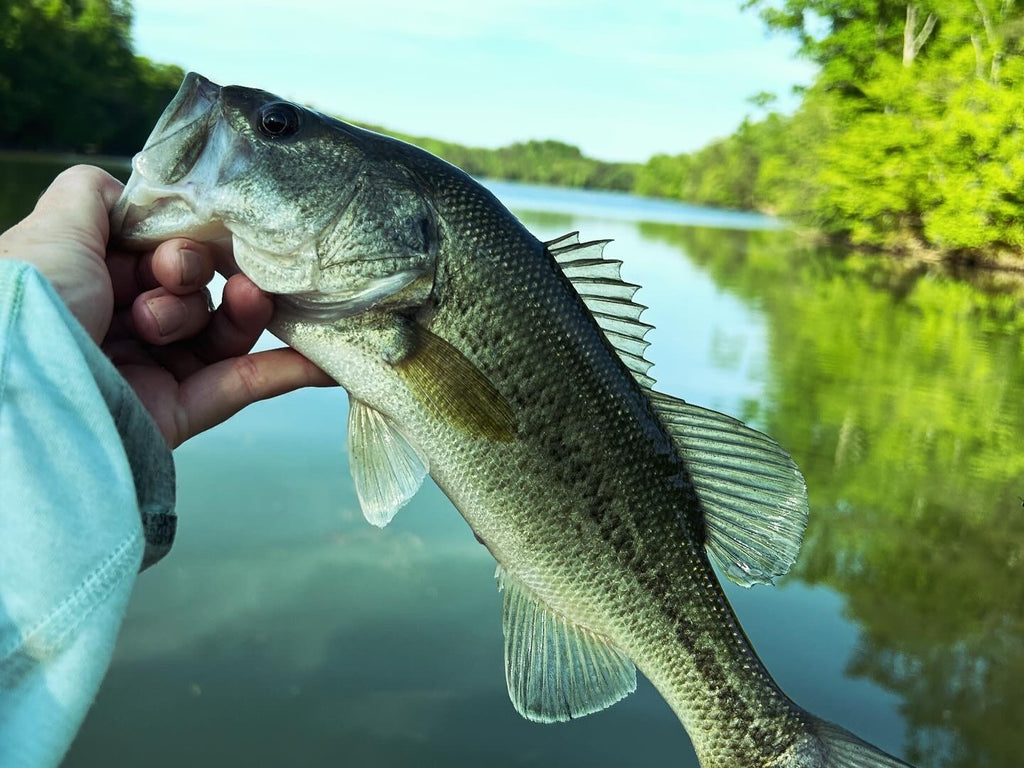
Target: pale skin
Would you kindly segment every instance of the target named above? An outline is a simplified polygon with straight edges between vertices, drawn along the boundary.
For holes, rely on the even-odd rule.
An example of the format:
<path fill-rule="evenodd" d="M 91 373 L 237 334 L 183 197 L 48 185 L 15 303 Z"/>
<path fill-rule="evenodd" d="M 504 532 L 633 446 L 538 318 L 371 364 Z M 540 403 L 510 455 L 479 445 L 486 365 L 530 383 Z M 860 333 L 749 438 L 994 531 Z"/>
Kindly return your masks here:
<path fill-rule="evenodd" d="M 109 213 L 121 193 L 122 184 L 101 169 L 77 165 L 61 173 L 41 196 L 31 214 L 0 236 L 0 259 L 16 259 L 33 264 L 50 282 L 75 317 L 115 364 L 152 416 L 171 448 L 222 422 L 251 403 L 307 386 L 329 386 L 335 383 L 311 362 L 291 348 L 249 353 L 273 315 L 273 300 L 243 275 L 234 273 L 233 260 L 221 247 L 175 237 L 144 254 L 108 250 Z M 206 286 L 217 270 L 230 275 L 220 307 L 211 312 Z"/>

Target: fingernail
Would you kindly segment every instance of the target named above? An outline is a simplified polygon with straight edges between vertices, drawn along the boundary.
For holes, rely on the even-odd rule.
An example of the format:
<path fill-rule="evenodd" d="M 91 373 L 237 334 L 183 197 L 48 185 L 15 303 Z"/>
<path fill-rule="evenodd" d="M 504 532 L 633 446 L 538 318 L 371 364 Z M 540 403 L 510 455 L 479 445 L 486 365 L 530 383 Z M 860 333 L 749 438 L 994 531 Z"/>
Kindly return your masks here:
<path fill-rule="evenodd" d="M 181 328 L 185 323 L 187 316 L 187 309 L 181 300 L 173 296 L 163 296 L 147 300 L 146 305 L 156 320 L 158 327 L 161 336 L 168 336 Z"/>
<path fill-rule="evenodd" d="M 200 281 L 204 271 L 204 264 L 202 256 L 198 253 L 188 249 L 179 251 L 181 274 L 181 284 L 184 286 L 192 285 Z"/>

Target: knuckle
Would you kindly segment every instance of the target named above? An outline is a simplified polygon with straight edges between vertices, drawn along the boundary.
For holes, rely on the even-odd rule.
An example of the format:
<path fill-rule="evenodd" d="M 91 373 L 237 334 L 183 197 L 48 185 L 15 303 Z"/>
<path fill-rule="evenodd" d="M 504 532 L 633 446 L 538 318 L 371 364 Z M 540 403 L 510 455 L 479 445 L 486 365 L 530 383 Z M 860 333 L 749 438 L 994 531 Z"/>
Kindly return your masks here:
<path fill-rule="evenodd" d="M 258 365 L 247 354 L 234 359 L 234 372 L 248 400 L 253 401 L 263 399 L 266 381 Z"/>

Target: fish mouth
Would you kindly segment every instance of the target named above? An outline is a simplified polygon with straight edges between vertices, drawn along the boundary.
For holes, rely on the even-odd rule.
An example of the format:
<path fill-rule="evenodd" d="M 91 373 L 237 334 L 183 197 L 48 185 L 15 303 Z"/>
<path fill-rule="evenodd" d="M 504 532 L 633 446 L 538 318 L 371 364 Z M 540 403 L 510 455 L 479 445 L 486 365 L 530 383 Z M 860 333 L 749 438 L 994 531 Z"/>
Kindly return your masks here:
<path fill-rule="evenodd" d="M 132 175 L 111 213 L 111 240 L 119 247 L 136 250 L 151 248 L 173 237 L 184 237 L 198 241 L 231 240 L 235 265 L 262 289 L 270 293 L 288 292 L 298 286 L 305 291 L 316 285 L 320 270 L 314 242 L 297 243 L 286 253 L 272 253 L 261 247 L 258 230 L 231 215 L 230 184 L 251 170 L 252 147 L 234 130 L 225 108 L 225 89 L 195 72 L 189 73 L 164 111 L 141 150 L 132 160 Z"/>
<path fill-rule="evenodd" d="M 279 99 L 270 93 L 233 86 L 222 87 L 196 73 L 189 73 L 157 122 L 141 151 L 132 159 L 132 173 L 110 216 L 112 244 L 128 250 L 145 250 L 176 236 L 202 241 L 231 239 L 235 266 L 264 291 L 281 296 L 280 305 L 285 311 L 322 322 L 348 317 L 392 299 L 423 275 L 423 267 L 384 276 L 369 276 L 374 270 L 359 270 L 338 280 L 334 262 L 322 263 L 323 226 L 338 224 L 336 218 L 322 221 L 289 202 L 287 194 L 271 196 L 264 187 L 274 176 L 272 165 L 290 160 L 267 150 L 268 143 L 256 133 L 253 122 L 261 106 Z M 338 218 L 346 212 L 359 184 L 352 182 L 347 199 L 339 200 Z"/>
<path fill-rule="evenodd" d="M 182 236 L 200 240 L 218 239 L 227 235 L 226 226 L 209 206 L 216 183 L 223 182 L 228 174 L 221 159 L 229 141 L 234 155 L 231 164 L 236 172 L 244 164 L 245 148 L 240 142 L 231 142 L 230 130 L 220 118 L 221 87 L 196 73 L 188 73 L 177 93 L 161 116 L 142 149 L 132 160 L 132 175 L 110 215 L 112 239 L 119 245 L 138 248 L 150 247 L 170 237 Z"/>

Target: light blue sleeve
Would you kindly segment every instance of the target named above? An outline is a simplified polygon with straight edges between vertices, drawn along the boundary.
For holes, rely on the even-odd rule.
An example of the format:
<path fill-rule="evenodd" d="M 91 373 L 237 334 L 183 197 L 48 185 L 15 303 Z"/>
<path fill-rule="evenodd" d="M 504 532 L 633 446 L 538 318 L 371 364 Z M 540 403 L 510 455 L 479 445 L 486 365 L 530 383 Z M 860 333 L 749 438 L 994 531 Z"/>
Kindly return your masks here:
<path fill-rule="evenodd" d="M 166 553 L 174 536 L 174 474 L 170 450 L 134 393 L 61 302 L 49 284 L 31 265 L 0 260 L 0 767 L 17 768 L 58 765 L 73 740 L 106 672 L 137 572 Z"/>

